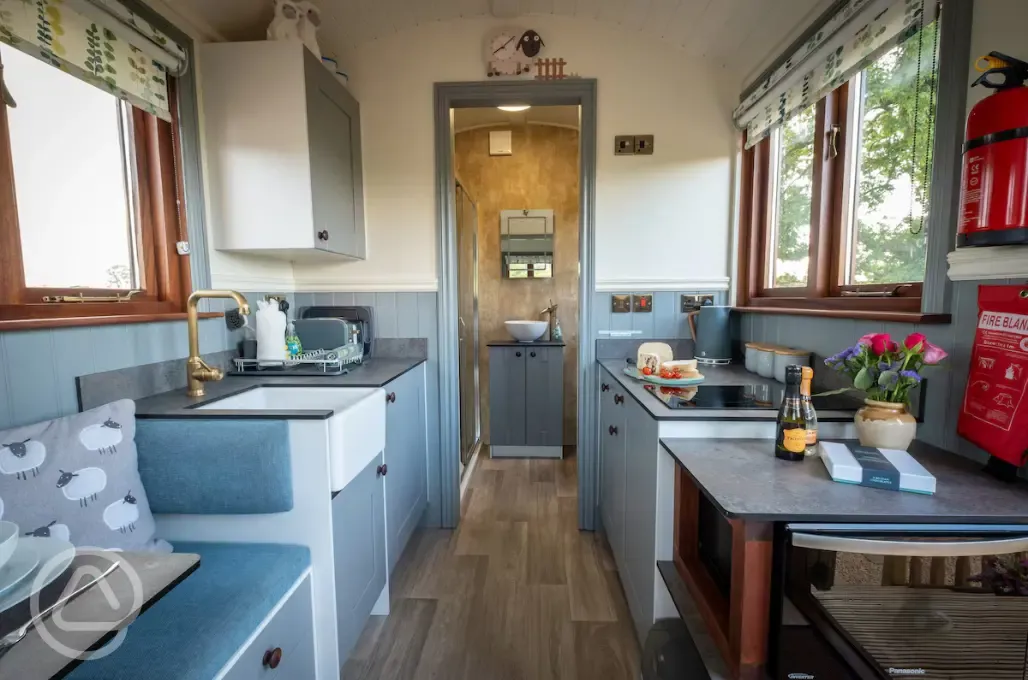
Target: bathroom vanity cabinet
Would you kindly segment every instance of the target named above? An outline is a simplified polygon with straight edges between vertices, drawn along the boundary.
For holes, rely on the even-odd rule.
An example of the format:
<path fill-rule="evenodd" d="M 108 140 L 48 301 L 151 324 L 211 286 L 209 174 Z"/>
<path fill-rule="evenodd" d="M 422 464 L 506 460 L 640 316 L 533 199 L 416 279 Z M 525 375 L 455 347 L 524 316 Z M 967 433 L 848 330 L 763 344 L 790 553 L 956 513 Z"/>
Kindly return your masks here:
<path fill-rule="evenodd" d="M 491 452 L 492 457 L 536 457 L 561 458 L 563 449 L 563 344 L 551 342 L 529 343 L 489 343 L 490 424 Z"/>

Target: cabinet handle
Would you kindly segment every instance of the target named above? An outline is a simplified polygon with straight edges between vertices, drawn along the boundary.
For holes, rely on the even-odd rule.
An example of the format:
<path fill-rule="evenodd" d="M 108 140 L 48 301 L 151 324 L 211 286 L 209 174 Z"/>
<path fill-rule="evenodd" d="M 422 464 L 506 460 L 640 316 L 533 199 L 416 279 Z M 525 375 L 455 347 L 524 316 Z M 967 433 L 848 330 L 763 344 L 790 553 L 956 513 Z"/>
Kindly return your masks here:
<path fill-rule="evenodd" d="M 615 394 L 614 399 L 614 403 L 617 404 L 622 404 L 624 403 L 624 399 L 623 395 L 617 394 Z"/>
<path fill-rule="evenodd" d="M 519 351 L 515 353 L 515 356 L 519 358 L 522 356 L 522 353 Z"/>
<path fill-rule="evenodd" d="M 618 433 L 618 428 L 615 426 L 610 426 L 608 430 L 609 434 L 612 436 L 616 436 Z"/>
<path fill-rule="evenodd" d="M 377 466 L 377 475 L 381 477 L 386 476 L 388 472 L 388 467 L 386 463 L 381 465 Z"/>
<path fill-rule="evenodd" d="M 326 230 L 322 230 L 317 233 L 317 236 L 319 240 L 328 242 L 329 238 L 329 232 Z"/>
<path fill-rule="evenodd" d="M 534 351 L 530 353 L 530 357 L 532 358 L 535 358 L 537 356 L 535 351 L 534 353 Z"/>
<path fill-rule="evenodd" d="M 282 649 L 277 647 L 273 649 L 266 651 L 263 658 L 263 665 L 265 668 L 276 669 L 280 664 L 282 657 Z"/>
<path fill-rule="evenodd" d="M 603 383 L 601 385 L 601 392 L 605 392 L 609 391 L 610 387 L 609 384 Z"/>
<path fill-rule="evenodd" d="M 386 399 L 387 403 L 395 403 L 396 401 L 396 394 L 395 392 L 391 392 L 386 395 Z"/>

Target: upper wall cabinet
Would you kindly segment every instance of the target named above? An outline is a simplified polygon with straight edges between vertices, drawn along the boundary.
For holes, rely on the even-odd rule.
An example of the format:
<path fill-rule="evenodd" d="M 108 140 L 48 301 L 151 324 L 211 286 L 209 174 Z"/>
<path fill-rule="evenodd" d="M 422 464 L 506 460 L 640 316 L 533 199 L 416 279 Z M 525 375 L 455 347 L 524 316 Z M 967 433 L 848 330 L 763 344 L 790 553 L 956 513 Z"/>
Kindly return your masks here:
<path fill-rule="evenodd" d="M 300 260 L 342 256 L 363 260 L 366 255 L 359 105 L 342 84 L 299 41 L 266 41 L 239 43 L 215 43 L 201 45 L 199 70 L 202 84 L 203 118 L 210 192 L 208 196 L 216 248 Z"/>

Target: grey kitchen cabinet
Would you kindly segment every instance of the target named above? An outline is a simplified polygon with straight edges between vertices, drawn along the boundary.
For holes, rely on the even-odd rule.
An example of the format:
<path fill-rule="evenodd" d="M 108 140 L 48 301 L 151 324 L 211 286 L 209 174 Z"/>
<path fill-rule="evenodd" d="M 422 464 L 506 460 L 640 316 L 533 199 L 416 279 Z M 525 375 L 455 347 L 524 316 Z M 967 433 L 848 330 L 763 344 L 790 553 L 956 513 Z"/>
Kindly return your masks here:
<path fill-rule="evenodd" d="M 366 249 L 359 103 L 326 67 L 297 40 L 201 44 L 200 48 L 205 145 L 210 189 L 207 195 L 212 221 L 215 247 L 220 250 L 246 252 L 292 260 L 365 259 Z"/>
<path fill-rule="evenodd" d="M 640 404 L 628 396 L 625 406 L 626 423 L 624 492 L 625 504 L 624 563 L 631 591 L 628 595 L 628 601 L 640 641 L 645 638 L 654 619 L 654 589 L 656 574 L 655 552 L 656 542 L 656 485 L 659 450 L 659 425 Z"/>
<path fill-rule="evenodd" d="M 421 518 L 427 504 L 427 466 L 426 371 L 423 363 L 385 385 L 387 403 L 386 422 L 385 471 L 388 568 L 391 573 Z"/>
<path fill-rule="evenodd" d="M 617 556 L 624 554 L 625 508 L 625 434 L 626 436 L 624 397 L 617 389 L 617 385 L 601 371 L 600 384 L 600 431 L 599 435 L 601 464 L 601 486 L 600 499 L 602 523 L 613 553 Z"/>
<path fill-rule="evenodd" d="M 498 345 L 489 347 L 490 427 L 490 452 L 494 457 L 540 457 L 561 458 L 563 453 L 563 346 L 548 345 L 542 346 L 527 343 L 520 345 Z"/>
<path fill-rule="evenodd" d="M 348 658 L 387 582 L 385 510 L 384 503 L 384 485 L 382 473 L 383 458 L 380 454 L 332 499 L 333 548 L 335 568 L 339 658 L 344 660 Z"/>

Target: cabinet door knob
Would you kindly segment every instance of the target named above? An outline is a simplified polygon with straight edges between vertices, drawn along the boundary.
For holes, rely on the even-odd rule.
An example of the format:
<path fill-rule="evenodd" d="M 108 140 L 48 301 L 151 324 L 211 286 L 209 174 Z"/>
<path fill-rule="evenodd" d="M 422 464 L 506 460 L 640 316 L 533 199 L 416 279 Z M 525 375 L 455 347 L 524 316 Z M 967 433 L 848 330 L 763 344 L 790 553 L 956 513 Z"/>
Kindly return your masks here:
<path fill-rule="evenodd" d="M 605 392 L 609 391 L 610 387 L 609 384 L 603 383 L 601 385 L 601 392 Z"/>
<path fill-rule="evenodd" d="M 329 239 L 329 232 L 326 230 L 322 230 L 317 233 L 317 235 L 318 239 L 322 241 L 328 241 Z"/>
<path fill-rule="evenodd" d="M 282 649 L 277 647 L 273 649 L 266 651 L 263 658 L 263 665 L 265 668 L 276 669 L 280 664 L 282 657 Z"/>
<path fill-rule="evenodd" d="M 396 401 L 396 394 L 395 392 L 391 392 L 386 395 L 386 399 L 387 403 L 395 403 Z"/>
<path fill-rule="evenodd" d="M 386 476 L 388 472 L 388 467 L 386 463 L 381 465 L 377 466 L 377 475 L 381 477 Z"/>
<path fill-rule="evenodd" d="M 615 394 L 614 399 L 614 403 L 617 404 L 622 404 L 624 403 L 624 399 L 623 395 L 617 394 Z"/>
<path fill-rule="evenodd" d="M 522 353 L 519 351 L 515 353 L 515 356 L 519 358 L 522 356 Z"/>
<path fill-rule="evenodd" d="M 609 427 L 608 431 L 611 436 L 616 436 L 618 433 L 618 428 L 615 426 L 609 426 Z"/>
<path fill-rule="evenodd" d="M 537 353 L 533 351 L 529 353 L 531 358 L 535 358 L 537 355 L 535 354 Z"/>

